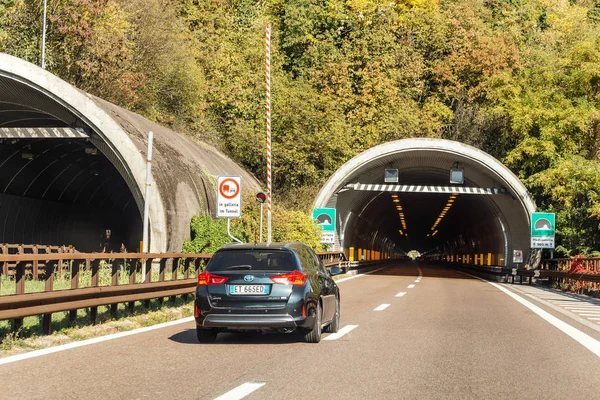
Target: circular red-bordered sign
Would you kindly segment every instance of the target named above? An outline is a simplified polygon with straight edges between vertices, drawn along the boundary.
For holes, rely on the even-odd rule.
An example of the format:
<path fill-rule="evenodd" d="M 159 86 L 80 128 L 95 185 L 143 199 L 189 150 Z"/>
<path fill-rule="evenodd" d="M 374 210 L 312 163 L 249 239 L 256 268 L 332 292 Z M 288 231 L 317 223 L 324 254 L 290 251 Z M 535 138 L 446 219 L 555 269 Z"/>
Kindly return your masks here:
<path fill-rule="evenodd" d="M 240 187 L 237 181 L 231 178 L 228 178 L 223 180 L 219 186 L 219 191 L 221 195 L 222 196 L 227 199 L 232 199 L 239 195 Z M 232 183 L 235 188 L 235 192 L 234 190 L 233 194 L 229 194 L 230 190 L 229 187 Z"/>

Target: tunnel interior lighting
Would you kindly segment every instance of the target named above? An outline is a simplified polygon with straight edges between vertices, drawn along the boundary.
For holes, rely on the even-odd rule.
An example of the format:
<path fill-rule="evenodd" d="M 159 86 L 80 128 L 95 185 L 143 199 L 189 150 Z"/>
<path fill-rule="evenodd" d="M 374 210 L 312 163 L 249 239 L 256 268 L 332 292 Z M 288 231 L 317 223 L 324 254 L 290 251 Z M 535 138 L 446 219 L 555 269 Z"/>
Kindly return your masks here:
<path fill-rule="evenodd" d="M 403 230 L 399 230 L 400 235 L 408 236 L 406 232 L 407 227 L 404 214 L 403 209 L 400 203 L 400 200 L 398 195 L 394 193 L 391 196 L 396 208 L 400 221 L 402 229 Z"/>
<path fill-rule="evenodd" d="M 450 195 L 446 205 L 444 207 L 430 229 L 431 231 L 435 231 L 431 234 L 431 236 L 435 236 L 435 235 L 438 231 L 437 232 L 437 227 L 449 211 L 454 203 L 458 194 L 454 193 Z"/>

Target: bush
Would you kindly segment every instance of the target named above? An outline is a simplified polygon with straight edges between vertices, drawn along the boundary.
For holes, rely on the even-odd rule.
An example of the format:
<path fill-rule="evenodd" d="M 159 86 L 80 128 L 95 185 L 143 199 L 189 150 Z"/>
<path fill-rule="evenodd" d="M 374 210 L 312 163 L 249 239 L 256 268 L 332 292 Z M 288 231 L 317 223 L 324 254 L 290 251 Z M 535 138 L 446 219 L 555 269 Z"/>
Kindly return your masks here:
<path fill-rule="evenodd" d="M 320 228 L 315 225 L 310 215 L 303 211 L 289 209 L 284 205 L 273 207 L 272 222 L 272 242 L 280 242 L 299 241 L 311 246 L 316 252 L 325 250 L 324 245 L 320 243 Z M 225 244 L 233 242 L 227 233 L 227 219 L 213 219 L 210 215 L 193 216 L 191 223 L 192 240 L 184 242 L 183 253 L 213 253 Z M 254 201 L 254 196 L 245 196 L 243 202 L 242 217 L 231 221 L 231 233 L 245 243 L 259 242 L 260 236 L 260 205 Z M 265 204 L 263 220 L 263 242 L 267 242 L 267 209 Z"/>

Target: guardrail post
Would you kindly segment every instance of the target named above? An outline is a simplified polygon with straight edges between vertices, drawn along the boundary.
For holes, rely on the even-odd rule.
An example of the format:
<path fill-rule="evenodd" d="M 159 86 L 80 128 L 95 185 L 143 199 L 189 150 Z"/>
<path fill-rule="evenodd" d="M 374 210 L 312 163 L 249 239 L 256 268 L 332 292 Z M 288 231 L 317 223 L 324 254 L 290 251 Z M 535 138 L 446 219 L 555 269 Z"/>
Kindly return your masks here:
<path fill-rule="evenodd" d="M 92 280 L 91 287 L 95 287 L 99 286 L 99 279 L 100 261 L 99 259 L 91 260 L 91 264 Z M 96 325 L 98 306 L 94 306 L 90 308 L 90 319 L 93 325 Z"/>
<path fill-rule="evenodd" d="M 79 288 L 80 267 L 82 263 L 82 260 L 73 260 L 71 272 L 71 289 L 75 289 Z M 75 321 L 75 320 L 77 316 L 77 310 L 70 310 L 69 313 L 69 318 L 71 322 Z"/>
<path fill-rule="evenodd" d="M 38 275 L 39 275 L 38 271 L 38 267 L 39 263 L 38 260 L 34 260 L 32 264 L 32 270 L 33 280 L 36 281 L 38 280 Z M 38 254 L 38 250 L 37 245 L 32 246 L 32 250 L 33 254 L 37 255 Z"/>
<path fill-rule="evenodd" d="M 15 294 L 25 294 L 25 268 L 26 262 L 20 261 L 22 262 L 17 262 L 16 266 L 15 277 L 16 285 Z M 20 329 L 23 325 L 23 318 L 19 318 L 14 320 L 14 330 L 16 331 Z"/>
<path fill-rule="evenodd" d="M 135 284 L 136 282 L 136 277 L 138 264 L 140 261 L 140 259 L 128 259 L 129 263 L 128 269 L 129 277 L 129 284 Z M 133 313 L 135 306 L 135 301 L 131 301 L 129 302 L 128 303 L 128 312 Z"/>
<path fill-rule="evenodd" d="M 173 280 L 177 280 L 178 278 L 178 270 L 180 259 L 181 258 L 176 257 L 174 258 L 173 258 L 171 263 L 172 275 L 171 279 Z M 175 302 L 176 298 L 176 296 L 170 296 L 169 301 L 171 302 Z"/>
<path fill-rule="evenodd" d="M 44 271 L 45 287 L 45 291 L 49 292 L 53 291 L 53 287 L 56 261 L 46 261 Z M 50 334 L 52 331 L 52 313 L 42 314 L 42 330 L 44 334 Z"/>
<path fill-rule="evenodd" d="M 161 258 L 159 264 L 159 279 L 160 283 L 165 281 L 165 273 L 167 261 L 170 259 L 165 258 Z M 162 297 L 156 299 L 161 307 L 163 304 L 163 300 L 164 300 Z"/>
<path fill-rule="evenodd" d="M 150 283 L 152 282 L 151 277 L 152 279 L 152 265 L 153 259 L 149 258 L 145 260 L 146 266 L 146 272 L 145 283 Z M 144 306 L 146 309 L 150 308 L 150 300 L 148 299 L 149 300 L 144 300 Z"/>
<path fill-rule="evenodd" d="M 120 259 L 116 258 L 112 261 L 112 277 L 111 282 L 112 286 L 118 286 L 119 284 L 119 277 L 120 265 L 119 260 Z M 115 303 L 110 305 L 110 312 L 112 317 L 116 317 L 118 309 L 118 303 Z"/>

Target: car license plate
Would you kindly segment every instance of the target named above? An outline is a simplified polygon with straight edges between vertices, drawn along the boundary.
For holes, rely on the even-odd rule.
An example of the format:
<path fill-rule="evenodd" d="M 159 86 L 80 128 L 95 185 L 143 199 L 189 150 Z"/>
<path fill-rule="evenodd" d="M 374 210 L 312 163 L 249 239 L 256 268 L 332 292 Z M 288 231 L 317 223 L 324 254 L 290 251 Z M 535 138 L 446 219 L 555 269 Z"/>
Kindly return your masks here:
<path fill-rule="evenodd" d="M 230 294 L 235 295 L 264 295 L 268 294 L 269 290 L 268 285 L 230 285 L 229 290 Z"/>

